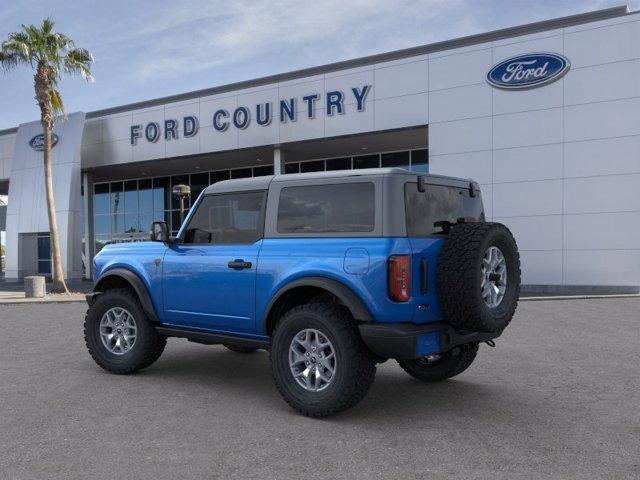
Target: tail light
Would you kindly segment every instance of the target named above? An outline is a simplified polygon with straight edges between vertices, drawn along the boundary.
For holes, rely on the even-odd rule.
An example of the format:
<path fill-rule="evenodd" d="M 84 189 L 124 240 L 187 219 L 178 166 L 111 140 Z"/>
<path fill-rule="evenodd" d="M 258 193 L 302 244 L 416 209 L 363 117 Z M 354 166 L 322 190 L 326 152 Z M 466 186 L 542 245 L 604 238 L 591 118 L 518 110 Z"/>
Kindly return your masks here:
<path fill-rule="evenodd" d="M 410 296 L 411 273 L 410 270 L 410 257 L 407 255 L 395 255 L 388 258 L 388 292 L 389 298 L 397 302 L 405 302 L 409 300 Z"/>

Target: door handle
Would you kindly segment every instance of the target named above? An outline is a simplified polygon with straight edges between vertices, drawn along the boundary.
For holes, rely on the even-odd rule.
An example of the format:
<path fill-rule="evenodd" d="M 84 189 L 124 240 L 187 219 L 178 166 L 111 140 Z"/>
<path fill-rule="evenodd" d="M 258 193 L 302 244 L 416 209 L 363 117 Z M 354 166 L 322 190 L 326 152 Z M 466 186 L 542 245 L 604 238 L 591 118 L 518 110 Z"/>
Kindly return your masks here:
<path fill-rule="evenodd" d="M 236 259 L 228 262 L 228 268 L 234 269 L 237 270 L 248 269 L 252 267 L 252 263 L 247 261 L 245 261 L 242 259 Z"/>

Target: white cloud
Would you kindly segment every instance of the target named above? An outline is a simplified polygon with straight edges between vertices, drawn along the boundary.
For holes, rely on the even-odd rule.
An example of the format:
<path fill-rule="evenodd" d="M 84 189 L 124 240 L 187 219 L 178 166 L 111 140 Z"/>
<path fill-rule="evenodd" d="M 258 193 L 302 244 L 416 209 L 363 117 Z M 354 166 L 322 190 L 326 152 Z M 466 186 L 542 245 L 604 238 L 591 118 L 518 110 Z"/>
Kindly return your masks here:
<path fill-rule="evenodd" d="M 269 2 L 212 2 L 193 0 L 174 4 L 170 16 L 163 12 L 152 13 L 141 28 L 113 36 L 108 46 L 127 45 L 128 63 L 134 66 L 132 79 L 145 80 L 161 75 L 165 77 L 239 63 L 268 54 L 277 56 L 279 51 L 298 47 L 308 52 L 311 64 L 318 63 L 310 59 L 320 56 L 325 62 L 416 45 L 416 36 L 421 43 L 442 37 L 441 30 L 454 30 L 446 26 L 437 30 L 427 27 L 440 17 L 444 22 L 446 15 L 465 7 L 464 0 L 430 0 L 391 2 L 383 0 L 330 0 L 305 4 L 292 0 L 280 0 Z M 458 36 L 480 29 L 470 14 L 454 28 Z"/>

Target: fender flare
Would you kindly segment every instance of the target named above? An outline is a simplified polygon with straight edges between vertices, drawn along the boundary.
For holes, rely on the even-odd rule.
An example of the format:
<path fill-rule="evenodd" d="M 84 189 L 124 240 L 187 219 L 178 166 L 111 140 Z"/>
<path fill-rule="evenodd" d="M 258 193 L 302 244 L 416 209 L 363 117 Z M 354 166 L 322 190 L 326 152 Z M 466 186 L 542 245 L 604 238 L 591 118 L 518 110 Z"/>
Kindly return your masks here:
<path fill-rule="evenodd" d="M 274 305 L 286 292 L 298 287 L 316 287 L 327 291 L 339 299 L 349 310 L 355 319 L 360 321 L 371 322 L 373 319 L 367 307 L 357 294 L 350 288 L 338 281 L 326 277 L 312 276 L 297 279 L 283 286 L 271 299 L 265 311 L 263 318 L 263 326 L 265 333 L 267 330 L 267 321 Z"/>
<path fill-rule="evenodd" d="M 96 282 L 94 289 L 96 296 L 103 292 L 99 289 L 103 282 L 110 277 L 118 277 L 123 279 L 131 285 L 136 293 L 140 301 L 144 311 L 153 322 L 160 323 L 160 321 L 156 313 L 152 300 L 144 283 L 136 273 L 124 268 L 115 268 L 104 273 Z"/>

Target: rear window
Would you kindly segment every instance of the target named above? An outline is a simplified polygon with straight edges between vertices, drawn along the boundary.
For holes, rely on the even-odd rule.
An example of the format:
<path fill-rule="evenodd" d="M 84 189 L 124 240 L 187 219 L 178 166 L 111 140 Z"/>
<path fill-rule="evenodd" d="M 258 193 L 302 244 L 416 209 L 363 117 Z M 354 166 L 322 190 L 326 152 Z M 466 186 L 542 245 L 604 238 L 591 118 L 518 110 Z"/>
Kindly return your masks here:
<path fill-rule="evenodd" d="M 311 234 L 322 233 L 369 232 L 374 231 L 375 203 L 375 189 L 373 183 L 365 182 L 325 185 L 318 185 L 286 187 L 281 190 L 278 209 L 277 228 L 278 233 L 307 233 Z"/>
<path fill-rule="evenodd" d="M 479 221 L 484 221 L 483 207 L 480 194 L 471 198 L 468 189 L 448 186 L 426 184 L 426 192 L 418 192 L 417 183 L 406 183 L 405 188 L 405 204 L 407 231 L 408 236 L 419 237 L 442 233 L 442 228 L 434 226 L 437 222 L 444 221 L 455 223 L 459 217 L 472 217 Z"/>

